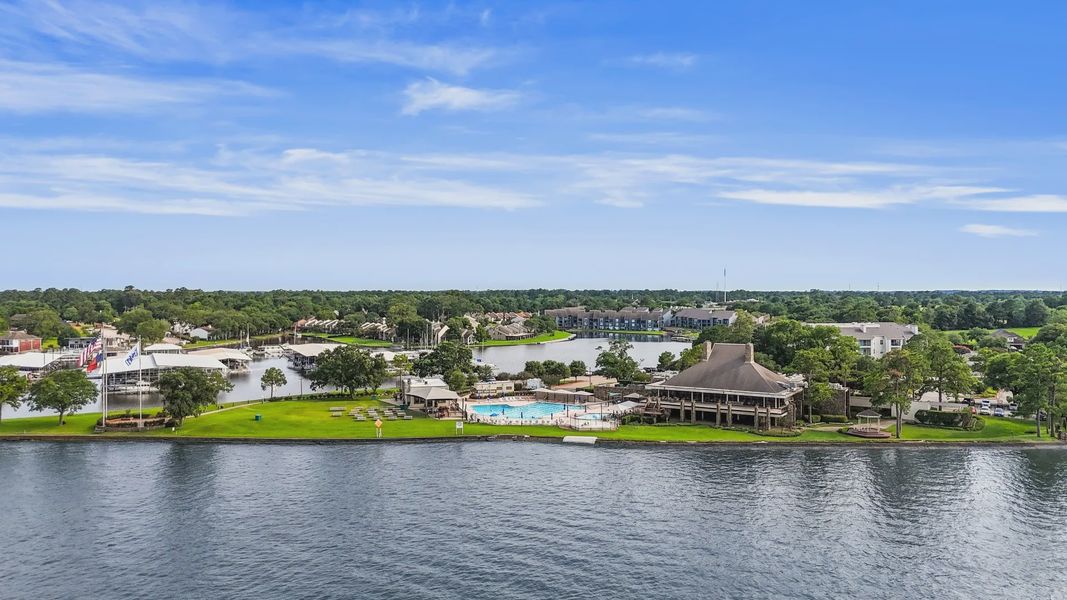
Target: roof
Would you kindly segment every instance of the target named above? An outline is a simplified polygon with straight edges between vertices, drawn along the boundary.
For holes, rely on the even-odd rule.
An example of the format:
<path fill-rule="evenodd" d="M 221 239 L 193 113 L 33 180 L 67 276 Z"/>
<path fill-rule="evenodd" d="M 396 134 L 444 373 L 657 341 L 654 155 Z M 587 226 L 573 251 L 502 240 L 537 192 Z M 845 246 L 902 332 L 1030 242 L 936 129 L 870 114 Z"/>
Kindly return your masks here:
<path fill-rule="evenodd" d="M 182 347 L 175 344 L 165 343 L 155 343 L 144 348 L 145 353 L 181 351 Z"/>
<path fill-rule="evenodd" d="M 344 344 L 332 343 L 309 343 L 305 344 L 297 344 L 290 347 L 293 352 L 305 357 L 316 357 L 322 353 L 342 346 Z"/>
<path fill-rule="evenodd" d="M 808 323 L 812 326 L 829 326 L 839 328 L 842 334 L 857 339 L 872 339 L 878 337 L 885 337 L 891 339 L 909 339 L 918 333 L 917 326 L 913 325 L 908 325 L 892 322 L 867 322 L 865 323 Z"/>
<path fill-rule="evenodd" d="M 871 409 L 867 409 L 857 414 L 858 417 L 879 417 L 883 416 L 877 411 Z"/>
<path fill-rule="evenodd" d="M 1009 330 L 1003 329 L 997 329 L 990 334 L 993 336 L 1000 337 L 1008 339 L 1010 341 L 1015 341 L 1024 342 L 1025 338 L 1016 333 Z"/>
<path fill-rule="evenodd" d="M 798 388 L 783 375 L 770 370 L 755 362 L 753 344 L 717 343 L 713 345 L 709 342 L 705 344 L 705 359 L 659 385 L 663 387 L 698 388 L 744 393 L 767 394 L 777 394 Z"/>
<path fill-rule="evenodd" d="M 717 319 L 726 320 L 732 319 L 736 315 L 735 311 L 698 308 L 684 308 L 677 311 L 674 315 L 676 317 L 703 320 Z"/>
<path fill-rule="evenodd" d="M 34 339 L 39 340 L 42 338 L 30 334 L 24 331 L 16 330 L 12 330 L 3 335 L 0 335 L 0 340 L 32 340 Z"/>
<path fill-rule="evenodd" d="M 60 355 L 54 353 L 32 352 L 25 352 L 23 353 L 0 356 L 0 366 L 13 366 L 22 370 L 34 370 L 44 368 L 60 358 Z"/>
<path fill-rule="evenodd" d="M 458 394 L 450 389 L 437 386 L 415 386 L 406 392 L 408 395 L 427 400 L 459 400 Z"/>
<path fill-rule="evenodd" d="M 633 400 L 644 399 L 645 397 L 638 393 L 634 392 L 623 396 L 624 399 Z"/>
<path fill-rule="evenodd" d="M 106 369 L 109 374 L 132 372 L 141 369 L 166 369 L 188 367 L 210 370 L 226 371 L 227 367 L 215 358 L 204 356 L 197 356 L 186 354 L 174 354 L 159 353 L 142 355 L 139 361 L 135 360 L 130 366 L 125 365 L 125 356 L 111 357 L 106 360 Z M 98 378 L 102 375 L 102 369 L 96 369 L 89 377 Z"/>
<path fill-rule="evenodd" d="M 213 358 L 219 360 L 231 360 L 243 362 L 249 362 L 253 359 L 249 355 L 242 351 L 230 348 L 209 348 L 190 352 L 188 356 L 203 356 Z"/>

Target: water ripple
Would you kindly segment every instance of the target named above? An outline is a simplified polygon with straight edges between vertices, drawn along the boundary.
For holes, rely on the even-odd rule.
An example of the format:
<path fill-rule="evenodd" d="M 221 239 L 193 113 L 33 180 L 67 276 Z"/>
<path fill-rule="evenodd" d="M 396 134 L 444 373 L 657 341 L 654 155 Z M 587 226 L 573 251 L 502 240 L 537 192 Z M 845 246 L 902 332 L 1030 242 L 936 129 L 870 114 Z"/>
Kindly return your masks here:
<path fill-rule="evenodd" d="M 5 556 L 0 563 L 1 598 L 465 598 L 838 598 L 843 597 L 1064 598 L 1067 583 L 1067 453 L 1061 449 L 859 448 L 586 448 L 501 442 L 476 444 L 316 446 L 141 444 L 6 444 L 0 447 L 0 540 Z"/>

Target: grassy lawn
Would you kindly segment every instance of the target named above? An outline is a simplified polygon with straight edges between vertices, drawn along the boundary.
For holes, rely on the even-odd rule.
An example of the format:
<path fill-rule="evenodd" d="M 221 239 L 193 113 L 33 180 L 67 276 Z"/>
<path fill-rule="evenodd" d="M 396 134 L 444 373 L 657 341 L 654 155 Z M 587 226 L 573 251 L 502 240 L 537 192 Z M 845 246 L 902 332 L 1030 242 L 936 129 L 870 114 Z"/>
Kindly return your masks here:
<path fill-rule="evenodd" d="M 199 349 L 211 347 L 239 344 L 243 342 L 245 338 L 230 338 L 232 339 L 208 340 L 204 340 L 186 343 L 183 347 L 185 350 Z M 273 334 L 268 334 L 253 336 L 249 339 L 256 340 L 276 339 L 284 335 L 284 333 L 275 333 Z"/>
<path fill-rule="evenodd" d="M 1007 329 L 1010 331 L 1028 340 L 1032 338 L 1036 335 L 1040 328 L 1041 327 L 1018 327 Z"/>
<path fill-rule="evenodd" d="M 1014 333 L 1028 340 L 1034 337 L 1041 327 L 1015 327 L 1013 328 L 1006 328 L 1006 330 Z M 967 330 L 956 329 L 958 330 L 943 330 L 942 333 L 946 334 L 956 333 L 966 338 Z"/>
<path fill-rule="evenodd" d="M 1008 418 L 988 417 L 982 417 L 985 421 L 985 427 L 978 431 L 968 431 L 933 427 L 910 423 L 904 425 L 902 439 L 907 440 L 958 441 L 1016 441 L 1037 440 L 1035 432 L 1035 423 L 1031 420 L 1021 420 Z M 895 432 L 895 424 L 887 428 L 891 432 Z"/>
<path fill-rule="evenodd" d="M 522 345 L 556 341 L 568 339 L 572 334 L 565 331 L 552 331 L 554 332 L 542 334 L 532 337 L 516 340 L 491 340 L 475 344 L 473 345 L 483 347 L 496 346 L 503 346 Z"/>
<path fill-rule="evenodd" d="M 390 347 L 394 344 L 392 342 L 369 338 L 363 338 L 351 336 L 304 333 L 303 336 L 321 339 L 325 341 L 339 343 L 368 347 Z"/>
<path fill-rule="evenodd" d="M 308 439 L 339 438 L 357 439 L 375 437 L 372 421 L 358 422 L 347 416 L 347 411 L 358 406 L 366 408 L 387 406 L 367 396 L 355 398 L 307 399 L 239 405 L 223 411 L 188 419 L 175 433 L 167 429 L 138 434 L 134 432 L 111 433 L 107 436 L 206 437 L 231 438 L 235 437 Z M 830 430 L 805 429 L 799 437 L 762 436 L 743 430 L 723 429 L 697 424 L 623 425 L 616 431 L 580 433 L 551 426 L 501 426 L 465 423 L 465 435 L 526 435 L 546 437 L 562 437 L 568 435 L 592 435 L 609 440 L 684 442 L 735 442 L 896 443 L 895 439 L 867 440 Z M 981 431 L 973 432 L 905 424 L 903 440 L 908 441 L 1037 441 L 1031 422 L 1000 418 L 986 418 L 986 426 Z M 0 435 L 36 434 L 41 435 L 91 435 L 99 413 L 68 415 L 66 425 L 60 426 L 56 416 L 6 419 L 0 424 Z M 455 422 L 434 420 L 412 411 L 413 420 L 384 421 L 383 436 L 394 438 L 405 437 L 443 438 L 455 436 Z M 332 417 L 328 408 L 343 405 L 346 415 L 339 417 Z M 113 411 L 111 416 L 119 416 L 126 411 Z M 255 414 L 262 415 L 262 421 L 255 421 Z M 145 414 L 155 414 L 155 408 Z"/>

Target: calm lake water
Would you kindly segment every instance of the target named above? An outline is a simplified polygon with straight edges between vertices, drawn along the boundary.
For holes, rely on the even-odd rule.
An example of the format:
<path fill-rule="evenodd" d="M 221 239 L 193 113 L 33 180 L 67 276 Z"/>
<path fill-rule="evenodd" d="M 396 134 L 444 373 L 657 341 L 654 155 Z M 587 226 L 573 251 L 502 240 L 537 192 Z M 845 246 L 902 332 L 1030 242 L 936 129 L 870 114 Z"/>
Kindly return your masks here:
<path fill-rule="evenodd" d="M 594 338 L 578 338 L 570 341 L 545 344 L 479 348 L 474 349 L 474 356 L 484 362 L 495 365 L 497 371 L 513 373 L 520 371 L 528 360 L 542 360 L 551 359 L 567 363 L 580 359 L 593 369 L 600 347 L 606 348 L 610 340 L 602 337 Z M 280 357 L 257 359 L 251 364 L 249 373 L 231 376 L 230 380 L 234 385 L 233 391 L 220 395 L 221 402 L 232 402 L 259 399 L 268 395 L 260 388 L 260 378 L 268 367 L 278 367 L 286 373 L 287 385 L 274 390 L 277 397 L 298 395 L 310 391 L 310 383 L 298 372 L 289 368 L 287 359 Z M 634 347 L 630 354 L 644 365 L 651 366 L 657 363 L 659 354 L 666 350 L 676 354 L 690 347 L 689 343 L 672 342 L 668 339 L 655 336 L 625 336 Z M 137 394 L 110 394 L 109 403 L 112 410 L 130 409 L 136 412 L 138 405 Z M 35 416 L 53 413 L 33 413 L 25 404 L 16 410 L 4 408 L 3 418 Z M 162 403 L 157 395 L 147 394 L 142 399 L 144 408 L 158 408 Z M 101 408 L 98 402 L 85 408 L 82 412 L 99 412 Z"/>
<path fill-rule="evenodd" d="M 731 598 L 1067 598 L 1067 452 L 1062 449 L 864 448 L 593 448 L 515 442 L 294 446 L 151 443 L 0 443 L 0 536 L 5 557 L 0 563 L 0 596 L 8 600 L 48 598 L 442 598 L 446 599 Z"/>

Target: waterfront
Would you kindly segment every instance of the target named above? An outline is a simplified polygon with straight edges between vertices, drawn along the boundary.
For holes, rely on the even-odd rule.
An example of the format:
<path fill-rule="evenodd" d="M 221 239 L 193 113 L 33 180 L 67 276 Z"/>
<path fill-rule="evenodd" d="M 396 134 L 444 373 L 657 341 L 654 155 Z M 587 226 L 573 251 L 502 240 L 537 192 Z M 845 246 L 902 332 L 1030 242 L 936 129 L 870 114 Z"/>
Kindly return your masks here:
<path fill-rule="evenodd" d="M 1057 449 L 865 448 L 584 448 L 512 442 L 371 445 L 367 446 L 65 443 L 9 443 L 0 447 L 0 481 L 19 483 L 0 487 L 0 502 L 8 509 L 0 529 L 10 560 L 0 563 L 0 586 L 6 598 L 78 597 L 379 598 L 578 598 L 839 597 L 1063 598 L 1067 575 L 1060 567 L 1067 553 L 1067 451 Z"/>
<path fill-rule="evenodd" d="M 475 358 L 495 366 L 496 371 L 519 372 L 527 361 L 551 359 L 567 363 L 576 360 L 583 360 L 590 369 L 594 368 L 599 349 L 607 346 L 609 339 L 602 337 L 579 337 L 572 340 L 547 344 L 472 348 Z M 266 368 L 275 367 L 282 369 L 287 379 L 287 384 L 275 390 L 275 397 L 297 396 L 311 391 L 310 382 L 299 372 L 289 367 L 288 360 L 282 357 L 270 357 L 253 360 L 248 373 L 234 374 L 229 379 L 234 385 L 233 391 L 220 394 L 219 402 L 239 402 L 264 398 L 269 394 L 260 387 L 260 379 Z M 677 353 L 692 345 L 682 342 L 673 342 L 657 336 L 623 336 L 634 345 L 631 355 L 645 366 L 655 365 L 660 353 L 666 351 Z M 137 394 L 110 394 L 109 399 L 111 410 L 130 409 L 136 411 L 138 406 Z M 30 411 L 26 403 L 18 409 L 4 408 L 3 418 L 29 417 L 44 414 Z M 161 398 L 156 394 L 145 394 L 142 399 L 144 408 L 157 408 L 161 406 Z M 100 412 L 99 401 L 76 412 Z M 388 387 L 395 385 L 395 380 L 387 380 L 384 385 Z M 315 341 L 304 337 L 303 342 Z"/>

